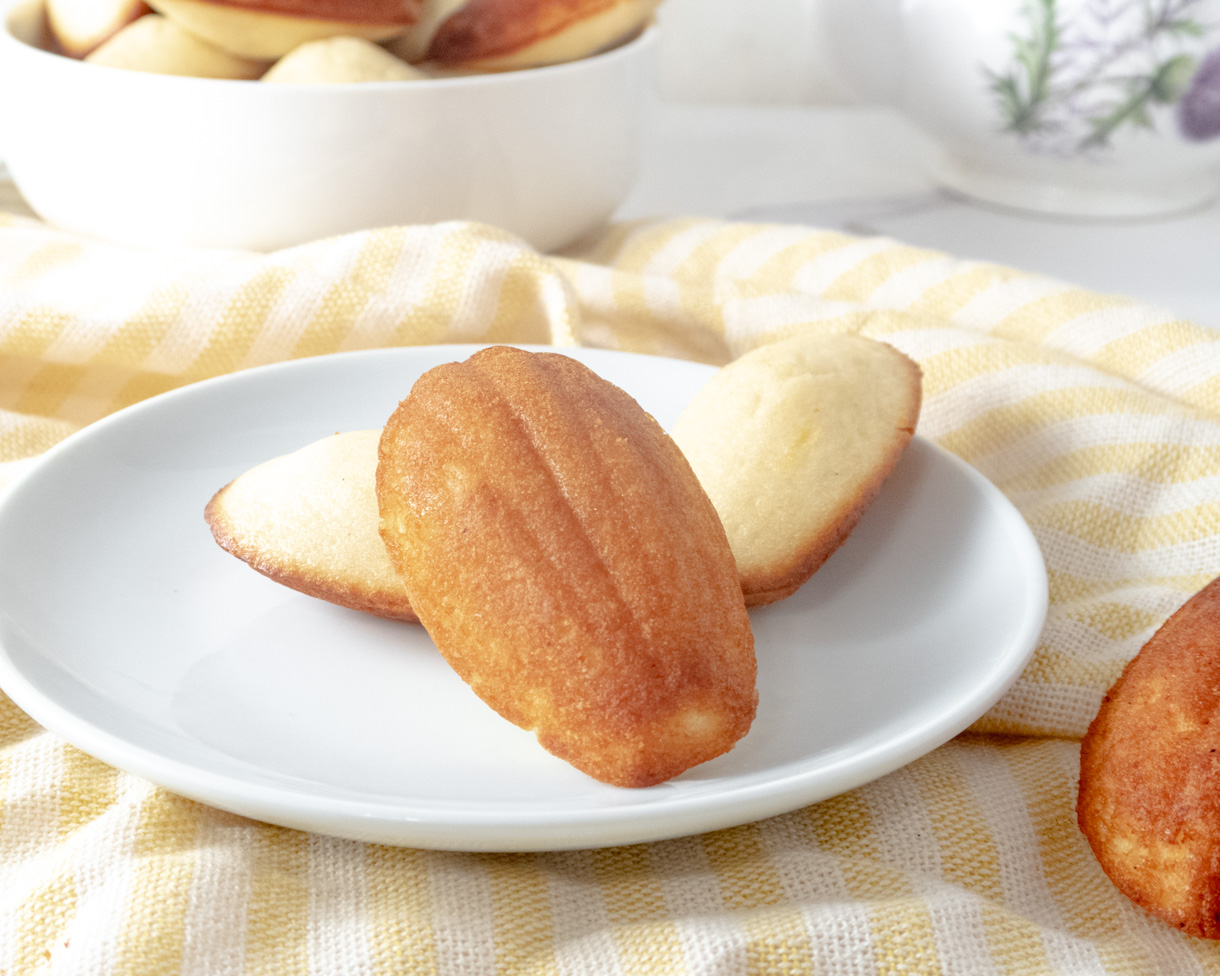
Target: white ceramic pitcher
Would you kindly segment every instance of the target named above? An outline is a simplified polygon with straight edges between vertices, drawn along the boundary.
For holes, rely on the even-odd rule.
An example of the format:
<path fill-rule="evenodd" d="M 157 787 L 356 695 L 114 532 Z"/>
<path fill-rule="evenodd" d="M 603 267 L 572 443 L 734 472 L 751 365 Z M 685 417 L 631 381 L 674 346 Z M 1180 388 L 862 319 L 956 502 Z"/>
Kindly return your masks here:
<path fill-rule="evenodd" d="M 942 151 L 937 175 L 946 185 L 973 197 L 1007 206 L 1076 216 L 1135 217 L 1183 211 L 1209 203 L 1220 190 L 1220 2 L 1216 0 L 809 0 L 817 6 L 819 56 L 838 79 L 860 98 L 894 105 L 937 142 Z"/>

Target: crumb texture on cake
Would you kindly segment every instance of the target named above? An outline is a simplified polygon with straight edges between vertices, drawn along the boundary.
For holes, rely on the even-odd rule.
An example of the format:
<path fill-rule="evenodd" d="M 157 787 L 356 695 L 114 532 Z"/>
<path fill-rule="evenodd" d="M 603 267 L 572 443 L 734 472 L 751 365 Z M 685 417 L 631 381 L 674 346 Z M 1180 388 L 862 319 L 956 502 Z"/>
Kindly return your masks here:
<path fill-rule="evenodd" d="M 1077 821 L 1103 870 L 1120 891 L 1145 909 L 1187 933 L 1211 939 L 1220 938 L 1220 578 L 1187 601 L 1142 648 L 1109 691 L 1081 744 Z"/>

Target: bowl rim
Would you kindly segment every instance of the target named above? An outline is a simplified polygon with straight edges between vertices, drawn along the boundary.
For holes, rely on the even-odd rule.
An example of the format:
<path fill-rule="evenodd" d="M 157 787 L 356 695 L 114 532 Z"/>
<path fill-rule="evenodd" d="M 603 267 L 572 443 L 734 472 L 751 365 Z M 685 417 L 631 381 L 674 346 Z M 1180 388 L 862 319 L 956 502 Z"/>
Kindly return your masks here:
<path fill-rule="evenodd" d="M 13 26 L 14 19 L 21 16 L 42 16 L 46 0 L 10 0 L 0 3 L 0 61 L 6 48 L 47 65 L 58 63 L 67 71 L 103 72 L 111 78 L 158 78 L 157 84 L 186 85 L 206 85 L 215 89 L 237 86 L 242 89 L 254 88 L 281 95 L 290 92 L 328 92 L 377 93 L 501 85 L 524 82 L 542 76 L 565 75 L 607 67 L 620 60 L 633 58 L 655 46 L 659 29 L 655 15 L 629 38 L 601 51 L 567 62 L 501 71 L 394 81 L 375 81 L 350 84 L 328 83 L 307 83 L 287 85 L 257 85 L 258 80 L 214 78 L 153 73 L 95 64 L 56 53 L 29 43 L 16 35 Z"/>

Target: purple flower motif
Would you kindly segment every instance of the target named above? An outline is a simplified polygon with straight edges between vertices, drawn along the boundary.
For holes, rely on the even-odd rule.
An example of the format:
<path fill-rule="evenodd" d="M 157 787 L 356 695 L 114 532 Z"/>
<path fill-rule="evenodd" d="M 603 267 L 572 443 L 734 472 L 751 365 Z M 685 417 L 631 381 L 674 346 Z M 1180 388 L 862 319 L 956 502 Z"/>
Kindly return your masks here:
<path fill-rule="evenodd" d="M 1220 137 L 1220 48 L 1208 54 L 1197 69 L 1186 92 L 1182 97 L 1177 108 L 1178 126 L 1184 137 L 1193 141 L 1203 141 Z"/>

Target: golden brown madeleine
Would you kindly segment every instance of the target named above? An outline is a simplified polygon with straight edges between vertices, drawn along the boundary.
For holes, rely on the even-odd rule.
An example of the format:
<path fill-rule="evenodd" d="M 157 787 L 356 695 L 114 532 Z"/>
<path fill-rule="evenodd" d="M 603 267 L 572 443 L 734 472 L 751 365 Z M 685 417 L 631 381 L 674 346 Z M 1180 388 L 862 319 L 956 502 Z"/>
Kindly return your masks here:
<path fill-rule="evenodd" d="M 295 451 L 252 468 L 219 491 L 206 506 L 205 517 L 218 544 L 264 575 L 288 587 L 335 604 L 393 619 L 416 622 L 403 585 L 379 537 L 375 479 L 379 430 L 335 434 Z"/>
<path fill-rule="evenodd" d="M 1220 580 L 1215 580 L 1193 597 L 1162 626 L 1128 665 L 1105 698 L 1082 743 L 1077 819 L 1105 873 L 1129 899 L 1190 935 L 1220 938 Z"/>
<path fill-rule="evenodd" d="M 576 60 L 618 43 L 635 34 L 651 19 L 658 0 L 469 0 L 440 23 L 427 46 L 427 58 L 442 66 L 496 70 L 516 69 Z"/>
<path fill-rule="evenodd" d="M 858 335 L 807 335 L 759 347 L 722 368 L 691 401 L 673 428 L 673 435 L 719 512 L 739 567 L 747 605 L 769 604 L 795 592 L 847 538 L 896 464 L 913 435 L 921 405 L 921 372 L 917 364 L 889 345 Z"/>
<path fill-rule="evenodd" d="M 535 732 L 542 746 L 598 780 L 622 786 L 651 786 L 729 750 L 750 728 L 756 705 L 753 640 L 731 553 L 716 513 L 675 444 L 630 396 L 570 357 L 492 346 L 463 362 L 439 366 L 422 376 L 388 422 L 380 440 L 377 491 L 385 546 L 404 579 L 412 606 L 448 662 L 484 701 L 512 723 Z"/>
<path fill-rule="evenodd" d="M 426 78 L 425 74 L 371 41 L 359 37 L 334 36 L 302 44 L 274 64 L 261 78 L 264 83 L 279 84 L 342 84 L 418 80 Z"/>

